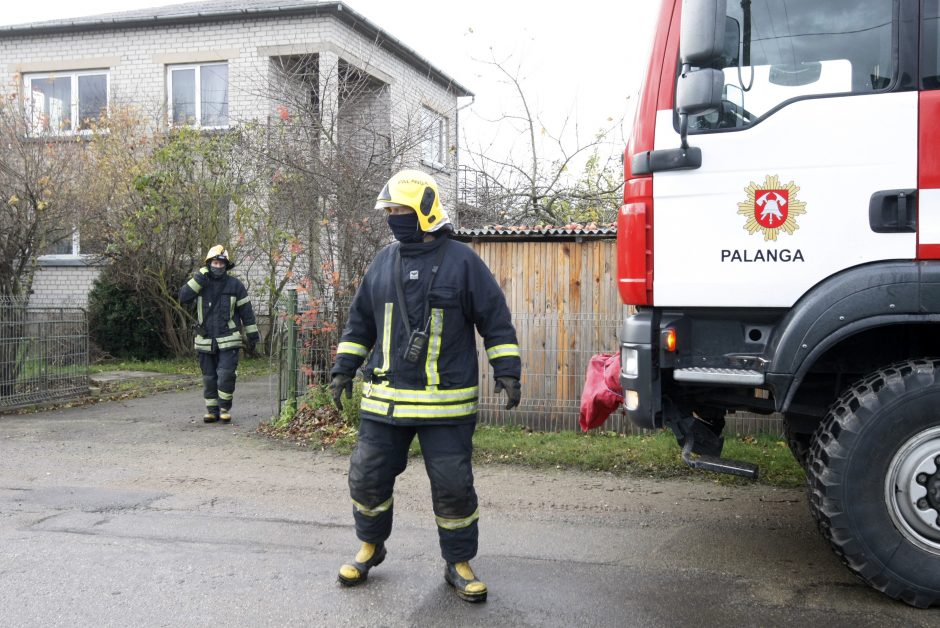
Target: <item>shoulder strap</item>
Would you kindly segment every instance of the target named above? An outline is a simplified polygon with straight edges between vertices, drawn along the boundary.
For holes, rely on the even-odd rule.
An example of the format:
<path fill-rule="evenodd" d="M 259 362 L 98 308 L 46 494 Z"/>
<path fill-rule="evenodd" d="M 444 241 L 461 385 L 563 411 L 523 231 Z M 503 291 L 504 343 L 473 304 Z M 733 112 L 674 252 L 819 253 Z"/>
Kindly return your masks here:
<path fill-rule="evenodd" d="M 396 243 L 394 254 L 394 263 L 393 267 L 394 279 L 401 315 L 405 328 L 407 336 L 411 336 L 412 330 L 410 324 L 407 306 L 404 295 L 401 277 L 402 268 L 400 252 L 400 245 Z"/>

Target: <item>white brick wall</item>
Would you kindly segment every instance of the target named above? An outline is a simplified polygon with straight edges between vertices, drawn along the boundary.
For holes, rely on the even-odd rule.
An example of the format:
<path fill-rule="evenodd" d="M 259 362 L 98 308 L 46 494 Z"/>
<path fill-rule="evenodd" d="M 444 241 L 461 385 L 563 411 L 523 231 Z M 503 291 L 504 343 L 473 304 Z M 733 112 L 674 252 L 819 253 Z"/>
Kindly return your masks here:
<path fill-rule="evenodd" d="M 88 296 L 103 267 L 96 265 L 61 265 L 53 261 L 44 261 L 38 268 L 33 280 L 31 301 L 46 304 L 81 307 L 87 307 Z"/>
<path fill-rule="evenodd" d="M 229 114 L 232 122 L 267 116 L 270 107 L 258 88 L 268 77 L 270 57 L 279 54 L 309 54 L 327 52 L 391 84 L 393 128 L 418 115 L 421 106 L 429 107 L 449 118 L 449 145 L 456 146 L 456 96 L 386 50 L 378 47 L 331 16 L 310 15 L 207 23 L 22 36 L 0 35 L 0 85 L 7 94 L 18 74 L 104 68 L 110 70 L 111 102 L 133 102 L 155 112 L 165 112 L 167 99 L 166 65 L 226 60 L 229 65 Z M 451 206 L 455 197 L 456 178 L 453 173 L 457 163 L 450 162 L 446 171 L 434 173 L 441 187 L 442 201 Z M 415 151 L 414 165 L 420 165 L 420 151 Z"/>
<path fill-rule="evenodd" d="M 170 25 L 52 34 L 11 36 L 0 34 L 0 89 L 4 95 L 24 88 L 20 74 L 93 69 L 109 69 L 111 103 L 133 103 L 165 120 L 167 100 L 167 65 L 227 60 L 229 71 L 229 116 L 233 123 L 267 116 L 273 108 L 260 89 L 270 75 L 270 57 L 284 55 L 319 54 L 321 66 L 342 61 L 365 71 L 389 85 L 388 99 L 392 129 L 415 128 L 422 107 L 429 107 L 448 118 L 448 145 L 456 146 L 456 120 L 457 98 L 454 93 L 428 78 L 411 65 L 357 33 L 333 17 L 315 15 L 210 22 L 188 25 Z M 33 290 L 36 298 L 66 299 L 84 305 L 99 268 L 75 266 L 64 267 L 46 266 L 38 271 Z M 446 170 L 432 172 L 439 183 L 443 204 L 452 210 L 456 197 L 456 164 L 452 154 Z M 247 263 L 242 269 L 256 299 L 260 281 Z M 429 169 L 422 162 L 420 145 L 406 161 L 405 166 Z M 336 98 L 335 94 L 322 94 L 324 103 Z M 254 302 L 260 311 L 264 309 L 259 300 Z"/>

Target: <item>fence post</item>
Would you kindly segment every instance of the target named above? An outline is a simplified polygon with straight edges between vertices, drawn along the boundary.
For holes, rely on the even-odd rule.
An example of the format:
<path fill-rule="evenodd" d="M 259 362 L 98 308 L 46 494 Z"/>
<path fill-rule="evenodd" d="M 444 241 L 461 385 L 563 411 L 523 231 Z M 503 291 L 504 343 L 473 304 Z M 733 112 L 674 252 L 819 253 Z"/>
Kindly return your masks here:
<path fill-rule="evenodd" d="M 297 304 L 297 291 L 293 288 L 288 289 L 287 316 L 287 369 L 288 373 L 287 388 L 287 401 L 292 407 L 296 408 L 297 391 L 298 367 L 297 326 L 296 324 Z"/>

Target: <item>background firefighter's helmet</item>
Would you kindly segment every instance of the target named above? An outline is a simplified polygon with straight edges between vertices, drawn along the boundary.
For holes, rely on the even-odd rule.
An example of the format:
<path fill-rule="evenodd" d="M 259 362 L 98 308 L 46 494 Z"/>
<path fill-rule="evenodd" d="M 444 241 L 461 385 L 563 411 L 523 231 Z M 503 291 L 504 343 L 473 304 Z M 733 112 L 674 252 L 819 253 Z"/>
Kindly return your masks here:
<path fill-rule="evenodd" d="M 375 208 L 380 209 L 398 205 L 410 207 L 417 213 L 420 229 L 425 232 L 433 232 L 451 222 L 447 213 L 440 201 L 438 187 L 434 179 L 429 175 L 418 170 L 407 169 L 399 172 L 391 177 L 378 196 Z"/>
<path fill-rule="evenodd" d="M 204 261 L 207 265 L 212 259 L 219 259 L 225 262 L 227 269 L 232 269 L 235 265 L 234 263 L 230 258 L 228 251 L 221 245 L 214 245 L 207 253 Z"/>

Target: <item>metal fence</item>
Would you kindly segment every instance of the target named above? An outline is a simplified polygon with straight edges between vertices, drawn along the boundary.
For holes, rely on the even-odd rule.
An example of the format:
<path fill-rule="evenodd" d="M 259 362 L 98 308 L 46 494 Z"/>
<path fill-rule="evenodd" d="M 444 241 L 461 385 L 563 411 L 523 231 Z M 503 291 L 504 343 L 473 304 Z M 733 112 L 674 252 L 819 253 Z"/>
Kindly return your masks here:
<path fill-rule="evenodd" d="M 577 315 L 549 316 L 514 314 L 513 318 L 519 340 L 522 359 L 522 400 L 519 407 L 510 411 L 504 410 L 505 395 L 494 393 L 492 373 L 479 337 L 476 354 L 480 376 L 479 419 L 483 424 L 524 426 L 537 431 L 580 430 L 578 422 L 581 392 L 591 355 L 618 350 L 620 321 L 604 315 L 586 313 Z M 329 372 L 349 306 L 348 300 L 332 306 L 306 302 L 303 295 L 288 296 L 279 305 L 273 318 L 275 346 L 271 356 L 278 376 L 273 393 L 275 417 L 279 414 L 285 402 L 302 394 L 312 385 L 329 384 Z M 738 413 L 727 416 L 727 432 L 733 434 L 782 433 L 781 418 Z M 635 434 L 644 432 L 629 421 L 621 410 L 608 417 L 603 429 L 620 433 Z"/>
<path fill-rule="evenodd" d="M 41 402 L 64 399 L 88 393 L 88 325 L 86 311 L 76 307 L 55 307 L 29 302 L 24 299 L 0 298 L 0 411 Z"/>
<path fill-rule="evenodd" d="M 335 355 L 335 351 L 349 310 L 350 300 L 312 300 L 304 293 L 289 289 L 277 303 L 271 315 L 272 335 L 273 339 L 271 357 L 273 371 L 279 375 L 272 383 L 273 416 L 279 416 L 285 403 L 292 402 L 313 386 L 328 385 L 330 378 L 329 372 Z"/>

